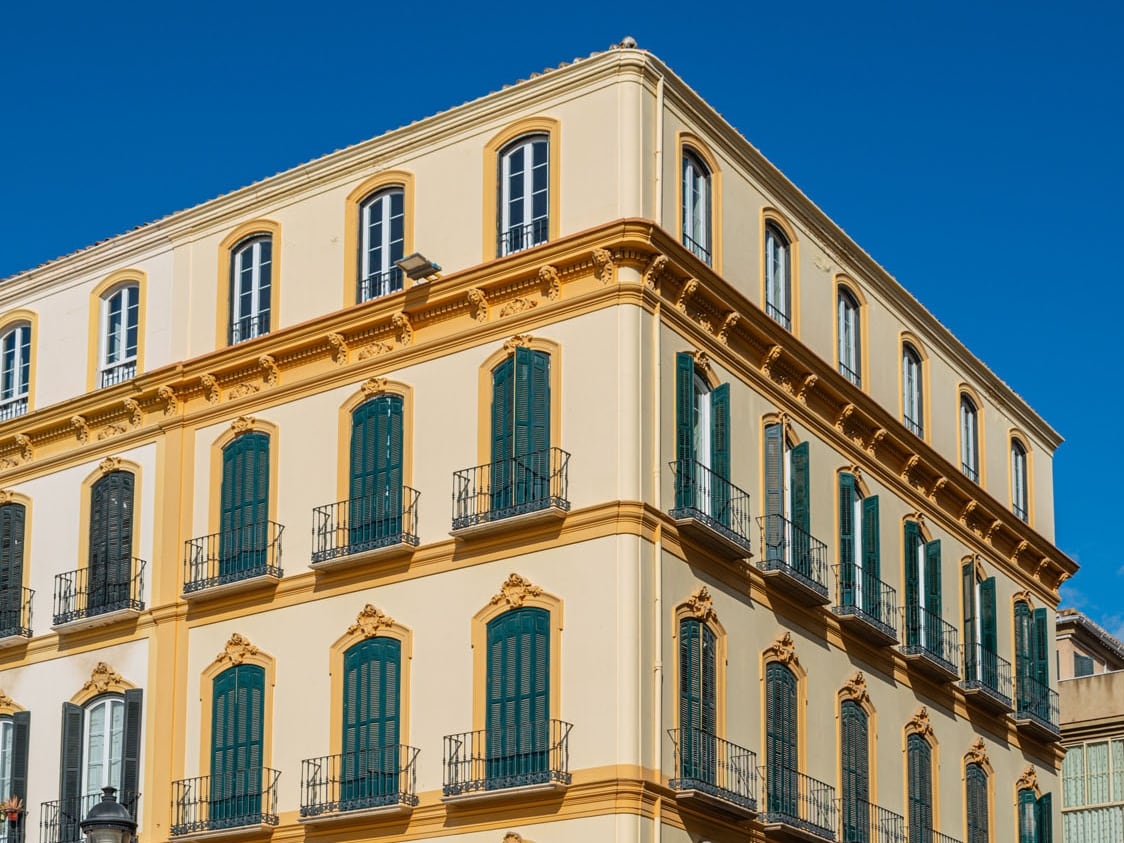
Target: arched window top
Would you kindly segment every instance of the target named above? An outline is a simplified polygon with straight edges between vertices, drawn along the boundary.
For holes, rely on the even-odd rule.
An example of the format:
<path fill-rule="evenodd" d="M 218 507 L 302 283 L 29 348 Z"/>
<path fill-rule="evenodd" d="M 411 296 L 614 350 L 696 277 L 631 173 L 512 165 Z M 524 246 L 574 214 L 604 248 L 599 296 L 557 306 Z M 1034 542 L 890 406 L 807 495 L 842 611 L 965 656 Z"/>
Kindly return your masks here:
<path fill-rule="evenodd" d="M 916 365 L 920 365 L 922 361 L 922 357 L 912 343 L 907 341 L 902 344 L 903 357 L 911 361 Z"/>
<path fill-rule="evenodd" d="M 917 347 L 911 341 L 903 340 L 902 349 L 901 383 L 902 387 L 902 418 L 906 427 L 919 437 L 924 437 L 924 391 L 923 358 Z"/>
<path fill-rule="evenodd" d="M 1012 433 L 1010 439 L 1010 477 L 1012 510 L 1017 517 L 1024 521 L 1029 521 L 1029 479 L 1028 450 L 1018 434 Z"/>
<path fill-rule="evenodd" d="M 837 351 L 839 371 L 848 380 L 861 388 L 862 381 L 861 372 L 861 339 L 860 302 L 853 292 L 841 283 L 838 287 L 837 338 Z"/>
<path fill-rule="evenodd" d="M 960 441 L 962 472 L 974 482 L 980 482 L 979 427 L 979 411 L 977 401 L 967 392 L 962 389 L 960 395 Z"/>
<path fill-rule="evenodd" d="M 708 165 L 703 157 L 696 149 L 691 146 L 685 145 L 683 149 L 683 166 L 684 170 L 691 169 L 700 176 L 704 178 L 709 178 L 711 174 L 711 169 Z"/>
<path fill-rule="evenodd" d="M 507 143 L 501 148 L 499 154 L 501 158 L 510 155 L 521 148 L 526 148 L 537 143 L 549 144 L 549 133 L 542 131 L 532 131 L 518 136 Z"/>
<path fill-rule="evenodd" d="M 962 409 L 966 412 L 974 414 L 978 411 L 976 403 L 971 396 L 966 393 L 961 393 L 960 400 Z"/>
<path fill-rule="evenodd" d="M 550 163 L 550 135 L 543 132 L 532 132 L 518 137 L 499 150 L 498 190 L 499 196 L 499 232 L 497 252 L 502 256 L 545 243 L 550 237 L 551 182 Z"/>
<path fill-rule="evenodd" d="M 787 329 L 792 331 L 792 270 L 791 239 L 776 219 L 769 217 L 765 222 L 764 263 L 765 295 L 765 308 L 768 315 Z"/>
<path fill-rule="evenodd" d="M 766 234 L 768 238 L 772 238 L 779 246 L 787 249 L 791 243 L 789 235 L 776 220 L 770 219 L 766 223 Z"/>

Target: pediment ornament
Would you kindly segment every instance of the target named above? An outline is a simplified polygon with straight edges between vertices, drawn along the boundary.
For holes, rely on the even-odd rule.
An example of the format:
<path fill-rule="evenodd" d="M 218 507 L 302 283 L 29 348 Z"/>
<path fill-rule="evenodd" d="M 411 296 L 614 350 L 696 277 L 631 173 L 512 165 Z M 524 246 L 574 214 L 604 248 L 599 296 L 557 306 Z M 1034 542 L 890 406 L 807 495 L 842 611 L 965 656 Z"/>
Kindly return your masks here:
<path fill-rule="evenodd" d="M 512 573 L 503 584 L 499 592 L 492 597 L 490 603 L 494 605 L 505 602 L 512 608 L 519 608 L 523 606 L 528 597 L 539 597 L 542 593 L 542 589 L 516 573 Z"/>
<path fill-rule="evenodd" d="M 795 649 L 794 641 L 790 632 L 786 631 L 765 649 L 766 661 L 775 661 L 787 665 L 800 665 Z"/>
<path fill-rule="evenodd" d="M 92 671 L 91 676 L 82 687 L 82 692 L 92 691 L 96 694 L 100 694 L 123 691 L 128 687 L 119 673 L 118 673 L 105 662 L 98 662 Z"/>
<path fill-rule="evenodd" d="M 372 638 L 377 636 L 380 631 L 394 625 L 396 621 L 368 602 L 358 614 L 355 622 L 348 630 L 349 635 L 359 633 L 365 638 Z"/>
<path fill-rule="evenodd" d="M 228 662 L 234 666 L 241 665 L 246 659 L 259 653 L 259 649 L 240 633 L 233 633 L 225 646 L 224 650 L 217 655 L 216 660 L 222 662 Z"/>
<path fill-rule="evenodd" d="M 926 707 L 922 706 L 912 716 L 907 723 L 905 729 L 907 735 L 916 734 L 926 738 L 933 737 L 934 733 L 931 725 L 929 715 Z"/>

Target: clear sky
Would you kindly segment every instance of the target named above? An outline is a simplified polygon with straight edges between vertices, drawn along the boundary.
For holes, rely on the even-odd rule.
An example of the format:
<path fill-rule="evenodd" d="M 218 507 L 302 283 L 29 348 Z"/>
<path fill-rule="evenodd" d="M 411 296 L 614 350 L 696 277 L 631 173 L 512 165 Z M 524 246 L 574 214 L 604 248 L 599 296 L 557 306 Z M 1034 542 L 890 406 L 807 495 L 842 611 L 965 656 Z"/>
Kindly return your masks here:
<path fill-rule="evenodd" d="M 628 35 L 669 64 L 1066 438 L 1055 460 L 1057 543 L 1083 566 L 1063 595 L 1118 635 L 1124 634 L 1124 555 L 1107 529 L 1122 512 L 1113 490 L 1124 469 L 1120 437 L 1124 400 L 1114 380 L 1124 364 L 1120 324 L 1124 303 L 1124 142 L 1124 4 L 1103 0 L 978 2 L 624 3 L 296 3 L 283 1 L 60 2 L 4 4 L 0 14 L 0 220 L 0 278 L 332 151 L 492 91 L 537 71 L 606 47 Z"/>

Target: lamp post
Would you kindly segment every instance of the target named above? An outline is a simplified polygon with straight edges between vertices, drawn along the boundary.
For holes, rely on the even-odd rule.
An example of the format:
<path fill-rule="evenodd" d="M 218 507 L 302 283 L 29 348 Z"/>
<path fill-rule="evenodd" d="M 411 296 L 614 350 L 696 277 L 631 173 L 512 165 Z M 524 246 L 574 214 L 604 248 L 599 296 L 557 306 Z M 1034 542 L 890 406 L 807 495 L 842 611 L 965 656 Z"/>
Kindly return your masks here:
<path fill-rule="evenodd" d="M 87 843 L 132 843 L 138 825 L 127 809 L 116 800 L 116 788 L 108 786 L 102 789 L 102 800 L 94 804 L 79 825 Z"/>

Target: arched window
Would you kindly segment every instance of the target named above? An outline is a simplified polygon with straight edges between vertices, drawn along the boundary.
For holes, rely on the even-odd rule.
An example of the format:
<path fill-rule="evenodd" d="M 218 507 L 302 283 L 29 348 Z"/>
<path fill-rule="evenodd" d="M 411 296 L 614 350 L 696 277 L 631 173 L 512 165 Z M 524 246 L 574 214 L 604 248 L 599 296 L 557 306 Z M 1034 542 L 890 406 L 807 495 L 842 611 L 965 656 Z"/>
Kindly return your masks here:
<path fill-rule="evenodd" d="M 89 554 L 87 570 L 87 613 L 91 615 L 133 607 L 140 596 L 133 585 L 134 563 L 132 558 L 135 478 L 131 472 L 118 470 L 108 473 L 95 482 L 91 489 L 89 536 Z"/>
<path fill-rule="evenodd" d="M 715 785 L 715 738 L 717 734 L 716 695 L 717 668 L 716 663 L 717 642 L 713 631 L 698 618 L 681 618 L 679 625 L 679 710 L 681 778 Z"/>
<path fill-rule="evenodd" d="M 213 687 L 210 780 L 210 792 L 204 796 L 210 803 L 210 828 L 232 827 L 257 822 L 263 811 L 262 801 L 264 770 L 263 750 L 264 736 L 265 670 L 260 665 L 242 664 L 227 669 L 214 678 Z M 269 813 L 270 807 L 265 805 L 265 813 Z"/>
<path fill-rule="evenodd" d="M 1056 723 L 1057 715 L 1051 712 L 1050 701 L 1049 667 L 1053 640 L 1050 630 L 1048 611 L 1044 608 L 1032 609 L 1026 600 L 1020 599 L 1014 603 L 1015 633 L 1015 651 L 1016 717 L 1031 717 L 1047 724 Z"/>
<path fill-rule="evenodd" d="M 30 350 L 31 328 L 29 323 L 22 322 L 9 326 L 0 336 L 0 421 L 25 414 L 28 409 L 28 403 L 30 379 Z"/>
<path fill-rule="evenodd" d="M 392 187 L 376 192 L 365 200 L 360 207 L 358 303 L 401 290 L 403 285 L 402 273 L 395 263 L 403 258 L 405 235 L 405 200 L 403 187 Z"/>
<path fill-rule="evenodd" d="M 791 331 L 791 260 L 789 240 L 777 225 L 768 222 L 765 229 L 765 296 L 766 314 Z"/>
<path fill-rule="evenodd" d="M 254 431 L 240 434 L 222 449 L 222 467 L 218 580 L 217 585 L 267 573 L 271 534 L 269 518 L 270 440 L 268 433 Z"/>
<path fill-rule="evenodd" d="M 716 519 L 728 527 L 730 515 L 728 509 L 730 469 L 730 434 L 729 385 L 725 384 L 712 388 L 704 372 L 700 371 L 691 353 L 679 352 L 676 358 L 676 458 L 676 509 L 696 510 Z"/>
<path fill-rule="evenodd" d="M 967 394 L 962 394 L 960 398 L 960 439 L 962 471 L 965 475 L 975 482 L 979 482 L 978 410 L 974 401 Z"/>
<path fill-rule="evenodd" d="M 239 242 L 231 251 L 230 282 L 230 320 L 229 343 L 234 344 L 266 334 L 270 331 L 271 310 L 273 238 L 271 234 L 256 234 Z"/>
<path fill-rule="evenodd" d="M 402 541 L 404 492 L 403 479 L 403 400 L 400 395 L 384 394 L 372 398 L 356 407 L 352 414 L 348 516 L 348 552 L 355 553 Z"/>
<path fill-rule="evenodd" d="M 550 613 L 545 609 L 526 606 L 503 614 L 487 623 L 486 778 L 491 781 L 501 780 L 517 784 L 541 783 L 548 776 L 551 762 L 548 756 L 552 740 L 550 722 L 550 628 Z"/>
<path fill-rule="evenodd" d="M 401 661 L 401 641 L 387 637 L 374 637 L 353 645 L 344 653 L 344 666 L 342 774 L 340 802 L 349 809 L 385 804 L 388 797 L 411 792 L 408 783 L 399 780 L 400 772 L 405 768 L 400 740 Z"/>
<path fill-rule="evenodd" d="M 962 565 L 962 600 L 964 612 L 965 652 L 965 687 L 974 688 L 983 687 L 1010 697 L 1010 665 L 998 657 L 996 609 L 996 577 L 983 578 L 974 559 L 969 559 Z"/>
<path fill-rule="evenodd" d="M 920 437 L 924 435 L 923 420 L 922 359 L 912 345 L 904 342 L 902 350 L 902 403 L 903 421 L 907 428 Z"/>
<path fill-rule="evenodd" d="M 26 509 L 23 504 L 13 502 L 0 505 L 0 637 L 30 633 L 27 629 L 31 620 L 24 612 L 23 568 L 24 564 Z"/>
<path fill-rule="evenodd" d="M 781 423 L 773 423 L 765 426 L 765 477 L 766 485 L 765 518 L 766 567 L 772 571 L 786 565 L 811 582 L 821 583 L 825 574 L 813 558 L 810 528 L 810 471 L 809 446 L 807 442 L 791 445 Z"/>
<path fill-rule="evenodd" d="M 879 624 L 893 624 L 895 607 L 885 604 L 880 574 L 880 544 L 879 501 L 876 495 L 864 495 L 853 473 L 839 473 L 839 607 L 850 613 L 859 612 L 867 618 Z"/>
<path fill-rule="evenodd" d="M 869 773 L 869 730 L 868 715 L 859 703 L 853 700 L 844 700 L 841 704 L 841 789 L 843 841 L 871 841 L 871 813 Z"/>
<path fill-rule="evenodd" d="M 945 637 L 942 612 L 941 544 L 939 539 L 927 543 L 917 521 L 905 521 L 904 534 L 906 584 L 905 592 L 906 646 L 909 653 L 922 651 L 948 662 L 954 662 L 953 643 Z"/>
<path fill-rule="evenodd" d="M 1012 510 L 1016 516 L 1025 522 L 1029 520 L 1028 495 L 1027 452 L 1018 439 L 1011 439 L 1010 459 Z"/>
<path fill-rule="evenodd" d="M 766 666 L 766 758 L 767 812 L 787 817 L 800 817 L 800 808 L 797 708 L 798 684 L 797 677 L 790 668 L 780 662 L 768 662 Z"/>
<path fill-rule="evenodd" d="M 499 209 L 497 254 L 503 256 L 547 242 L 549 238 L 550 177 L 549 168 L 549 138 L 547 134 L 531 134 L 519 138 L 499 152 Z"/>
<path fill-rule="evenodd" d="M 100 314 L 100 337 L 98 386 L 104 387 L 130 379 L 136 375 L 139 340 L 139 283 L 132 282 L 117 287 L 101 299 Z"/>
<path fill-rule="evenodd" d="M 712 248 L 711 229 L 711 173 L 698 155 L 691 151 L 684 150 L 682 160 L 682 242 L 695 256 L 709 265 L 711 261 Z"/>
<path fill-rule="evenodd" d="M 548 353 L 520 346 L 493 369 L 491 474 L 492 506 L 493 511 L 508 510 L 513 507 L 522 512 L 547 506 L 551 496 L 550 357 Z"/>
<path fill-rule="evenodd" d="M 967 827 L 967 843 L 991 843 L 987 773 L 979 763 L 971 763 L 966 766 L 965 775 Z"/>
<path fill-rule="evenodd" d="M 932 748 L 921 734 L 909 734 L 907 742 L 908 840 L 930 840 L 933 828 L 933 819 Z"/>
<path fill-rule="evenodd" d="M 861 387 L 861 343 L 859 313 L 859 303 L 851 292 L 841 287 L 838 294 L 837 313 L 838 353 L 839 372 L 855 385 Z"/>

